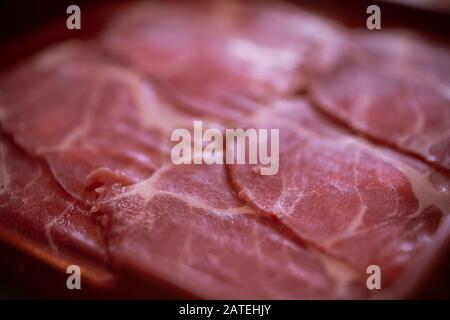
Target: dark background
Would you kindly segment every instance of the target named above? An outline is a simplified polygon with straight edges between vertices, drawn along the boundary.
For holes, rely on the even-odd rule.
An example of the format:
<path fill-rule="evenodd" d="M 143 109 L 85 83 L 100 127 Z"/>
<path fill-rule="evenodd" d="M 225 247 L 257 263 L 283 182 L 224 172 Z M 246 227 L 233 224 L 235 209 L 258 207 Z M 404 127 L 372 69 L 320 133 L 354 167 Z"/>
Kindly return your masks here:
<path fill-rule="evenodd" d="M 415 6 L 413 1 L 409 6 L 397 3 L 375 0 L 370 1 L 362 0 L 286 0 L 290 2 L 298 3 L 306 7 L 337 18 L 350 26 L 359 27 L 365 27 L 366 9 L 370 4 L 376 4 L 380 6 L 382 15 L 382 27 L 392 27 L 399 26 L 424 31 L 444 39 L 450 35 L 450 10 L 444 7 L 426 8 Z M 65 29 L 66 8 L 73 3 L 81 7 L 82 15 L 87 12 L 90 7 L 98 5 L 125 2 L 124 0 L 36 0 L 1 0 L 0 5 L 0 46 L 5 45 L 32 31 L 45 25 L 51 21 L 60 20 L 60 26 Z M 88 26 L 83 22 L 82 27 L 88 28 L 96 22 L 90 20 Z M 94 19 L 100 21 L 104 18 L 99 15 Z"/>

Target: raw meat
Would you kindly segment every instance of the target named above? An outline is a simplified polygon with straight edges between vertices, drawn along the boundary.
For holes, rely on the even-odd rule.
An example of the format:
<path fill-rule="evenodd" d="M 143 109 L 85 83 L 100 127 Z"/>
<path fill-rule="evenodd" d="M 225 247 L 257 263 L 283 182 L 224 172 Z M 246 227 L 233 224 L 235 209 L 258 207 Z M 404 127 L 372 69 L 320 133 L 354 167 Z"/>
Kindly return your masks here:
<path fill-rule="evenodd" d="M 352 35 L 355 39 L 353 44 L 362 49 L 367 56 L 378 60 L 378 63 L 388 64 L 390 68 L 394 68 L 405 72 L 405 75 L 409 75 L 426 82 L 433 81 L 433 84 L 448 90 L 450 83 L 450 51 L 446 48 L 440 46 L 432 41 L 427 41 L 423 38 L 410 32 L 397 30 L 393 31 L 385 31 L 382 33 L 368 33 L 356 32 Z"/>
<path fill-rule="evenodd" d="M 38 161 L 27 156 L 5 136 L 0 135 L 0 221 L 1 227 L 5 227 L 22 235 L 31 242 L 41 245 L 50 255 L 57 255 L 73 261 L 79 261 L 85 259 L 90 259 L 103 266 L 107 261 L 106 246 L 102 228 L 92 215 L 87 206 L 68 195 L 53 179 L 47 167 Z"/>
<path fill-rule="evenodd" d="M 442 168 L 450 169 L 450 52 L 443 49 L 436 49 L 414 38 L 401 37 L 395 34 L 373 36 L 361 35 L 355 39 L 356 46 L 352 46 L 335 61 L 332 66 L 315 75 L 314 80 L 310 84 L 311 95 L 319 107 L 349 126 L 372 137 L 411 153 L 415 154 Z"/>
<path fill-rule="evenodd" d="M 165 279 L 173 285 L 183 288 L 197 297 L 247 299 L 339 298 L 360 297 L 367 295 L 358 276 L 329 257 L 308 250 L 274 221 L 260 215 L 250 208 L 242 204 L 230 189 L 223 165 L 201 166 L 174 166 L 170 164 L 160 169 L 148 179 L 132 186 L 114 189 L 111 194 L 105 194 L 105 200 L 99 202 L 99 209 L 110 216 L 109 229 L 109 249 L 116 269 L 141 270 L 147 282 L 156 276 Z"/>
<path fill-rule="evenodd" d="M 74 56 L 64 55 L 64 48 L 50 49 L 43 57 L 47 64 L 42 64 L 35 61 L 4 81 L 0 110 L 3 129 L 13 135 L 16 142 L 32 154 L 46 159 L 55 178 L 69 193 L 79 199 L 92 201 L 95 188 L 105 184 L 119 183 L 124 185 L 137 182 L 149 176 L 169 154 L 170 132 L 172 127 L 182 126 L 185 119 L 182 113 L 173 113 L 158 97 L 149 83 L 145 82 L 127 69 L 88 58 L 83 54 Z M 73 51 L 74 46 L 65 47 Z"/>
<path fill-rule="evenodd" d="M 304 87 L 306 69 L 326 62 L 340 37 L 330 24 L 324 20 L 286 5 L 275 5 L 271 4 L 246 6 L 242 2 L 226 1 L 214 1 L 193 5 L 175 6 L 167 4 L 140 4 L 121 12 L 108 28 L 103 38 L 104 47 L 113 56 L 153 78 L 159 79 L 162 83 L 162 87 L 178 107 L 200 116 L 210 115 L 236 120 L 281 95 L 293 92 Z"/>
<path fill-rule="evenodd" d="M 191 124 L 193 119 L 159 100 L 150 83 L 124 68 L 81 56 L 63 55 L 64 46 L 50 50 L 42 56 L 45 64 L 35 62 L 5 80 L 1 119 L 4 129 L 14 135 L 15 141 L 37 157 L 46 159 L 54 176 L 67 191 L 90 206 L 92 213 L 102 221 L 107 231 L 106 237 L 112 268 L 126 273 L 145 274 L 144 280 L 149 282 L 161 279 L 197 297 L 222 298 L 290 298 L 355 297 L 368 294 L 361 289 L 361 280 L 325 254 L 317 254 L 305 248 L 299 239 L 293 239 L 283 231 L 284 227 L 241 204 L 229 186 L 226 178 L 224 166 L 172 166 L 168 157 L 170 142 L 168 134 L 173 127 Z M 336 264 L 343 274 L 333 274 Z M 165 120 L 153 118 L 155 114 L 163 116 Z M 29 92 L 26 96 L 21 95 L 22 90 Z"/>
<path fill-rule="evenodd" d="M 356 34 L 347 32 L 325 20 L 287 5 L 217 1 L 192 4 L 143 3 L 131 6 L 112 19 L 103 33 L 91 41 L 67 42 L 47 50 L 0 80 L 0 126 L 5 135 L 0 139 L 0 225 L 44 246 L 51 254 L 90 259 L 126 282 L 132 278 L 148 291 L 162 283 L 194 298 L 364 298 L 377 296 L 366 289 L 367 267 L 372 264 L 381 265 L 383 286 L 387 293 L 405 276 L 407 267 L 431 244 L 450 211 L 449 176 L 421 161 L 385 146 L 387 142 L 448 168 L 448 100 L 445 52 L 432 65 L 427 58 L 435 52 L 419 46 L 411 57 L 392 43 L 381 52 Z M 193 120 L 202 120 L 205 127 L 228 128 L 281 128 L 280 172 L 273 176 L 260 176 L 258 165 L 172 165 L 170 134 L 174 128 L 192 128 Z M 351 127 L 383 140 L 383 146 L 364 140 L 313 108 L 305 99 L 293 97 L 306 89 L 324 111 Z M 392 63 L 385 62 L 385 56 L 396 56 Z M 427 75 L 421 80 L 414 78 L 419 72 Z M 399 118 L 392 120 L 385 116 L 389 113 Z M 410 114 L 413 107 L 418 116 Z"/>
<path fill-rule="evenodd" d="M 273 215 L 290 228 L 302 239 L 331 255 L 344 260 L 361 276 L 366 273 L 366 268 L 371 264 L 379 265 L 383 271 L 383 286 L 389 285 L 431 239 L 439 225 L 443 215 L 450 212 L 449 190 L 450 179 L 407 157 L 375 146 L 344 131 L 322 117 L 304 100 L 278 102 L 272 112 L 263 111 L 246 126 L 258 128 L 280 128 L 280 172 L 273 176 L 262 176 L 258 174 L 258 165 L 230 165 L 229 169 L 232 180 L 241 198 L 246 200 L 248 204 L 262 211 Z"/>

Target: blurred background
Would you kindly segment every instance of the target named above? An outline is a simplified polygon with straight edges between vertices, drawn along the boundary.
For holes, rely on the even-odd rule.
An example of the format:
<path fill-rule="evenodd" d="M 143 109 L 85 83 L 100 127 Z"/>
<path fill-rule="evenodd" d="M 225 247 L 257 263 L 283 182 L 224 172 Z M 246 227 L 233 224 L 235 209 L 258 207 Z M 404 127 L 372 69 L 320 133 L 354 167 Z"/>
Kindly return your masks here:
<path fill-rule="evenodd" d="M 47 34 L 46 39 L 40 39 L 33 44 L 40 46 L 61 38 L 72 37 L 88 37 L 97 31 L 107 16 L 105 8 L 104 14 L 97 14 L 93 17 L 89 15 L 91 7 L 106 7 L 125 2 L 123 0 L 1 0 L 0 5 L 0 57 L 4 63 L 16 57 L 13 53 L 7 57 L 5 47 L 19 41 L 34 31 L 47 27 Z M 403 27 L 427 33 L 431 37 L 436 38 L 447 43 L 450 32 L 450 0 L 342 0 L 338 1 L 322 0 L 287 0 L 296 3 L 304 7 L 340 21 L 348 26 L 364 28 L 367 16 L 366 9 L 369 5 L 374 4 L 380 6 L 382 14 L 382 28 Z M 82 13 L 82 30 L 69 32 L 65 27 L 66 9 L 71 3 L 80 6 Z"/>

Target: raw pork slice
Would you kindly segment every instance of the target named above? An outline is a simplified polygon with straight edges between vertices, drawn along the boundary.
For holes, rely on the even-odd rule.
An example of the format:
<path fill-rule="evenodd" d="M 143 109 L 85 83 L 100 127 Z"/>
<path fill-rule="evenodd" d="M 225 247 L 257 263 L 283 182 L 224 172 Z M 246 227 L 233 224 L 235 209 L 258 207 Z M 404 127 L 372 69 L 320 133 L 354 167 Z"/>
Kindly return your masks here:
<path fill-rule="evenodd" d="M 366 268 L 373 264 L 381 266 L 383 286 L 387 287 L 429 242 L 439 225 L 443 215 L 450 212 L 450 180 L 420 163 L 398 154 L 378 148 L 342 130 L 322 117 L 304 100 L 278 102 L 273 111 L 260 113 L 249 126 L 255 128 L 280 128 L 280 170 L 275 176 L 259 176 L 259 165 L 232 165 L 228 167 L 234 185 L 241 198 L 246 200 L 248 204 L 263 212 L 271 214 L 293 230 L 301 238 L 325 252 L 346 262 L 360 275 L 366 274 Z"/>
<path fill-rule="evenodd" d="M 107 261 L 106 246 L 103 231 L 100 225 L 94 218 L 87 207 L 69 195 L 56 183 L 45 165 L 29 157 L 2 134 L 0 140 L 0 224 L 2 228 L 6 228 L 36 244 L 41 244 L 49 254 L 67 258 L 73 261 L 89 259 L 103 266 Z M 71 259 L 78 256 L 77 260 Z"/>
<path fill-rule="evenodd" d="M 5 79 L 2 89 L 1 120 L 5 130 L 13 136 L 16 142 L 30 153 L 47 161 L 55 178 L 67 191 L 91 207 L 92 214 L 105 224 L 108 252 L 115 271 L 136 276 L 144 274 L 142 280 L 150 286 L 154 282 L 164 281 L 193 296 L 204 298 L 284 298 L 357 297 L 368 294 L 361 287 L 361 279 L 329 257 L 307 249 L 279 224 L 241 204 L 228 185 L 224 166 L 172 166 L 168 157 L 170 149 L 170 133 L 173 127 L 192 127 L 192 118 L 164 103 L 153 90 L 152 86 L 131 70 L 82 56 L 62 55 L 64 46 L 41 55 L 42 63 L 34 62 Z"/>
<path fill-rule="evenodd" d="M 139 4 L 120 12 L 105 32 L 103 39 L 104 46 L 111 55 L 162 82 L 162 87 L 178 106 L 196 114 L 208 114 L 231 119 L 239 119 L 256 108 L 279 96 L 301 89 L 304 85 L 305 69 L 325 62 L 334 50 L 334 45 L 341 37 L 329 22 L 286 5 L 259 4 L 246 5 L 242 2 L 226 1 L 210 2 L 206 1 L 196 5 Z"/>
<path fill-rule="evenodd" d="M 442 168 L 450 170 L 450 51 L 436 48 L 431 44 L 422 43 L 419 39 L 403 37 L 394 33 L 386 35 L 373 36 L 363 35 L 355 36 L 355 46 L 350 46 L 347 54 L 343 54 L 335 62 L 333 66 L 316 75 L 310 86 L 312 97 L 320 108 L 349 126 L 372 137 L 411 153 L 415 154 Z"/>
<path fill-rule="evenodd" d="M 194 4 L 139 4 L 121 12 L 97 39 L 88 43 L 66 43 L 48 50 L 2 79 L 0 86 L 0 125 L 8 138 L 0 140 L 0 224 L 42 245 L 55 255 L 78 254 L 108 266 L 120 282 L 137 279 L 148 292 L 162 282 L 191 296 L 201 298 L 356 298 L 372 296 L 365 286 L 367 265 L 376 263 L 382 267 L 383 288 L 390 285 L 419 252 L 423 251 L 449 210 L 449 179 L 414 159 L 374 146 L 327 121 L 302 100 L 274 102 L 305 88 L 306 80 L 318 72 L 330 90 L 334 83 L 323 71 L 329 66 L 338 66 L 345 55 L 344 35 L 327 22 L 287 6 L 205 1 Z M 281 127 L 281 170 L 276 176 L 259 176 L 259 166 L 188 165 L 176 166 L 170 162 L 170 134 L 174 128 L 191 128 L 195 118 L 222 128 L 244 119 L 242 127 Z M 443 92 L 433 77 L 413 92 L 423 99 L 432 97 L 438 111 L 443 112 L 441 100 L 428 92 Z M 446 120 L 442 117 L 423 120 L 427 138 L 416 143 L 427 142 Z M 410 92 L 403 67 L 391 72 Z M 311 89 L 317 101 L 323 92 L 315 82 Z"/>
<path fill-rule="evenodd" d="M 402 70 L 406 73 L 415 73 L 414 77 L 425 81 L 433 81 L 435 85 L 446 87 L 448 92 L 450 85 L 450 52 L 447 48 L 439 46 L 439 44 L 431 41 L 427 41 L 414 33 L 399 30 L 393 31 L 384 31 L 381 33 L 354 32 L 351 36 L 355 38 L 353 44 L 366 51 L 368 55 L 378 59 L 379 63 L 388 64 L 392 68 Z"/>
<path fill-rule="evenodd" d="M 229 186 L 224 165 L 202 166 L 174 166 L 170 164 L 162 167 L 148 179 L 132 186 L 116 188 L 99 201 L 99 209 L 109 216 L 109 245 L 113 266 L 119 269 L 137 271 L 144 275 L 143 281 L 150 281 L 155 278 L 161 278 L 197 297 L 206 298 L 260 299 L 301 298 L 338 298 L 361 297 L 368 293 L 352 272 L 329 257 L 308 250 L 277 223 L 260 215 L 240 202 Z"/>
<path fill-rule="evenodd" d="M 192 123 L 189 117 L 165 104 L 157 95 L 150 84 L 128 69 L 103 61 L 91 58 L 94 54 L 75 54 L 88 49 L 79 49 L 81 45 L 65 44 L 43 53 L 37 61 L 33 61 L 20 70 L 15 72 L 5 79 L 2 84 L 0 101 L 0 121 L 4 130 L 13 136 L 15 141 L 30 153 L 46 159 L 54 176 L 67 192 L 79 199 L 91 201 L 95 198 L 95 188 L 104 185 L 118 184 L 125 185 L 135 183 L 148 177 L 170 154 L 170 133 L 174 127 L 191 127 Z"/>
<path fill-rule="evenodd" d="M 153 86 L 132 70 L 78 54 L 74 56 L 60 48 L 43 54 L 40 59 L 5 79 L 2 88 L 1 119 L 4 129 L 13 136 L 15 141 L 30 153 L 47 160 L 54 178 L 70 193 L 90 206 L 107 224 L 108 249 L 114 268 L 132 274 L 144 273 L 143 281 L 163 280 L 197 297 L 297 297 L 354 297 L 364 295 L 360 287 L 366 274 L 360 265 L 373 262 L 382 264 L 387 282 L 409 260 L 410 252 L 428 239 L 428 233 L 419 228 L 428 227 L 431 235 L 439 222 L 442 212 L 433 206 L 436 195 L 432 192 L 430 201 L 419 204 L 426 210 L 414 219 L 401 219 L 418 211 L 418 203 L 406 178 L 388 165 L 376 169 L 367 169 L 369 179 L 375 173 L 388 177 L 394 191 L 382 187 L 368 190 L 379 196 L 369 207 L 374 211 L 383 209 L 402 212 L 399 218 L 391 217 L 385 221 L 368 224 L 367 233 L 385 236 L 371 242 L 358 233 L 352 234 L 368 243 L 341 240 L 339 220 L 352 215 L 361 205 L 357 191 L 348 191 L 354 195 L 337 216 L 325 210 L 333 220 L 319 218 L 303 231 L 292 219 L 280 219 L 296 233 L 290 236 L 283 226 L 241 204 L 224 180 L 223 167 L 167 167 L 170 148 L 169 137 L 173 127 L 191 127 L 193 118 L 165 103 L 154 90 Z M 265 109 L 269 119 L 283 119 L 298 115 L 295 131 L 308 126 L 336 142 L 337 131 L 328 123 L 322 122 L 312 110 L 301 103 L 294 109 L 286 109 L 284 117 Z M 348 200 L 348 196 L 325 190 L 319 202 L 332 204 Z M 326 233 L 331 244 L 322 254 L 300 244 L 298 236 L 319 248 Z M 329 180 L 329 172 L 314 167 L 306 171 L 316 176 L 319 184 Z M 315 156 L 335 159 L 340 141 L 334 151 L 319 147 Z M 263 178 L 251 170 L 249 183 L 252 188 L 259 188 Z M 262 185 L 259 194 L 270 200 L 277 188 Z M 399 235 L 417 226 L 420 230 L 411 232 L 412 240 L 404 241 Z M 382 239 L 390 242 L 394 249 L 380 252 Z M 385 199 L 397 198 L 399 209 L 391 208 Z M 300 142 L 296 139 L 281 142 L 288 149 Z M 298 197 L 295 188 L 287 193 L 286 200 Z M 339 175 L 340 167 L 336 167 L 333 175 L 345 181 L 348 177 Z M 287 175 L 283 164 L 280 173 L 274 179 Z M 298 158 L 294 155 L 289 162 L 294 167 Z M 258 251 L 253 251 L 259 242 L 265 245 Z M 245 179 L 247 172 L 239 172 L 236 176 Z M 344 263 L 335 262 L 329 255 L 342 259 Z M 262 267 L 256 278 L 255 263 Z M 349 154 L 344 147 L 343 158 Z M 189 240 L 199 244 L 191 247 Z M 303 289 L 297 293 L 294 286 Z M 201 243 L 212 245 L 202 248 Z M 281 162 L 289 163 L 285 156 Z M 319 228 L 321 222 L 325 232 Z M 247 190 L 240 190 L 242 196 Z"/>

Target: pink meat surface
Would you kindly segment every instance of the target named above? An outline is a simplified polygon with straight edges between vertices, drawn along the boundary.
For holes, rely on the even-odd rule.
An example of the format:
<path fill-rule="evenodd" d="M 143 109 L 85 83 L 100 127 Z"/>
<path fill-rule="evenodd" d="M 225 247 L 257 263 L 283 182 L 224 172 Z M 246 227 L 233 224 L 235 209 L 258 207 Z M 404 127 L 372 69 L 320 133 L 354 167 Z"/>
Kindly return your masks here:
<path fill-rule="evenodd" d="M 1 108 L 3 129 L 14 137 L 14 141 L 33 155 L 48 162 L 50 169 L 46 174 L 54 177 L 68 192 L 88 206 L 105 227 L 109 258 L 114 270 L 143 276 L 143 282 L 164 281 L 196 297 L 209 298 L 303 298 L 360 297 L 368 294 L 361 287 L 361 279 L 331 257 L 306 247 L 300 239 L 293 237 L 279 224 L 242 204 L 228 184 L 224 166 L 172 166 L 168 154 L 170 150 L 170 130 L 177 126 L 192 126 L 193 118 L 159 99 L 150 82 L 144 80 L 128 69 L 105 62 L 62 54 L 64 47 L 59 47 L 44 54 L 45 59 L 30 62 L 27 72 L 20 70 L 5 80 Z M 23 97 L 14 87 L 27 89 L 28 94 Z M 29 81 L 31 75 L 36 81 Z"/>
<path fill-rule="evenodd" d="M 109 242 L 112 259 L 118 269 L 139 270 L 147 275 L 147 282 L 156 276 L 199 297 L 214 298 L 278 299 L 337 298 L 361 297 L 367 294 L 358 278 L 344 267 L 341 274 L 332 271 L 340 265 L 331 258 L 308 249 L 279 225 L 272 220 L 262 216 L 240 202 L 230 187 L 225 172 L 225 167 L 220 165 L 208 166 L 180 166 L 166 165 L 146 180 L 130 187 L 116 189 L 103 200 L 99 200 L 99 209 L 109 215 Z"/>
<path fill-rule="evenodd" d="M 281 3 L 205 2 L 193 4 L 139 3 L 114 16 L 104 31 L 91 41 L 67 42 L 48 49 L 0 79 L 0 150 L 0 225 L 48 247 L 55 255 L 73 251 L 105 265 L 115 273 L 135 278 L 150 290 L 161 282 L 195 298 L 367 298 L 375 295 L 366 288 L 366 268 L 374 263 L 382 268 L 383 289 L 389 289 L 433 242 L 433 237 L 450 211 L 450 174 L 402 152 L 409 151 L 443 168 L 449 168 L 449 122 L 446 54 L 418 45 L 410 55 L 390 40 L 379 39 L 386 51 L 370 46 L 363 37 L 343 30 L 328 21 Z M 172 129 L 181 128 L 191 130 L 194 120 L 203 120 L 205 128 L 280 128 L 280 171 L 274 176 L 261 176 L 259 165 L 174 165 L 170 160 Z M 376 137 L 378 142 L 370 142 L 353 131 Z M 389 64 L 384 57 L 394 57 Z"/>
<path fill-rule="evenodd" d="M 354 45 L 329 67 L 314 77 L 310 84 L 311 95 L 319 107 L 352 128 L 408 152 L 413 153 L 442 168 L 450 169 L 450 51 L 436 48 L 420 39 L 401 36 L 395 33 L 376 36 L 360 35 L 355 37 Z"/>
<path fill-rule="evenodd" d="M 169 107 L 161 102 L 149 83 L 145 82 L 127 69 L 110 64 L 64 55 L 65 50 L 73 51 L 73 46 L 63 47 L 43 54 L 52 63 L 42 64 L 35 61 L 5 80 L 1 109 L 1 119 L 3 130 L 12 134 L 16 142 L 32 154 L 46 159 L 53 174 L 59 183 L 72 195 L 78 198 L 91 200 L 94 189 L 102 185 L 118 183 L 124 185 L 137 182 L 147 177 L 157 168 L 170 151 L 169 147 L 171 126 L 180 126 L 184 120 L 183 114 L 170 112 Z M 167 112 L 167 117 L 162 119 Z"/>
<path fill-rule="evenodd" d="M 144 3 L 120 13 L 112 23 L 103 37 L 104 46 L 111 55 L 151 77 L 161 80 L 163 88 L 176 105 L 197 115 L 205 116 L 209 114 L 236 120 L 277 97 L 303 88 L 306 69 L 325 62 L 335 43 L 340 37 L 328 21 L 285 5 L 245 5 L 241 2 L 218 1 L 216 2 L 203 2 L 197 5 L 174 6 L 169 4 L 159 5 Z"/>
<path fill-rule="evenodd" d="M 0 223 L 2 227 L 6 227 L 22 235 L 31 242 L 40 243 L 49 253 L 66 257 L 75 256 L 91 259 L 101 264 L 105 264 L 107 260 L 106 247 L 103 229 L 90 213 L 89 208 L 69 195 L 55 182 L 46 165 L 28 156 L 10 141 L 8 137 L 0 135 Z"/>
<path fill-rule="evenodd" d="M 251 127 L 262 128 L 280 128 L 280 169 L 277 175 L 263 176 L 258 174 L 259 165 L 230 165 L 229 170 L 233 183 L 242 199 L 259 210 L 273 215 L 290 228 L 301 238 L 327 253 L 345 261 L 361 276 L 369 265 L 376 264 L 382 268 L 384 285 L 389 285 L 410 262 L 413 258 L 431 239 L 439 224 L 443 214 L 450 212 L 449 189 L 450 179 L 410 158 L 375 146 L 342 130 L 316 112 L 305 100 L 280 101 L 271 112 L 264 111 L 254 117 L 254 121 L 246 124 Z"/>

